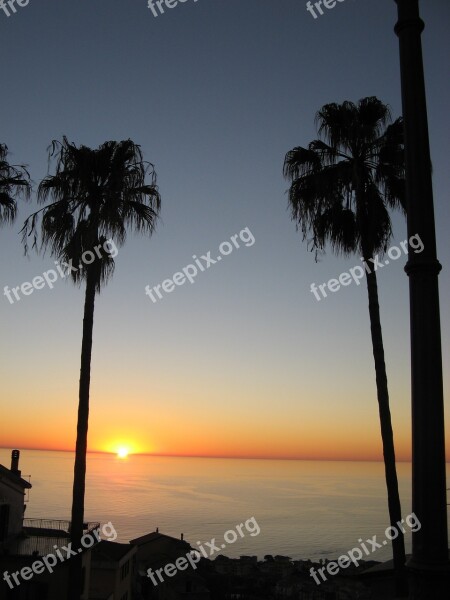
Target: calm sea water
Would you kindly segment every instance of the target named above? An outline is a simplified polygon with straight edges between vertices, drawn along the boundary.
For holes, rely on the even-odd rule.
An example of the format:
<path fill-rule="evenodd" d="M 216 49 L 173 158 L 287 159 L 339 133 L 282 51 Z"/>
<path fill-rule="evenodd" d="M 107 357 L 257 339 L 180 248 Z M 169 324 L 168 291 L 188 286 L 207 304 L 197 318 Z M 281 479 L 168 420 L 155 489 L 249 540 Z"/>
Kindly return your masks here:
<path fill-rule="evenodd" d="M 257 555 L 261 559 L 266 554 L 281 554 L 297 559 L 335 557 L 358 545 L 358 538 L 366 539 L 376 535 L 383 540 L 385 528 L 389 525 L 383 463 L 178 458 L 137 456 L 120 459 L 112 455 L 89 454 L 88 462 L 85 520 L 113 523 L 118 535 L 117 541 L 125 542 L 155 530 L 177 537 L 182 533 L 192 545 L 213 539 L 223 542 L 225 532 L 253 516 L 261 529 L 259 535 L 251 537 L 244 527 L 245 537 L 227 546 L 223 553 L 233 558 L 243 554 Z M 73 453 L 22 450 L 20 463 L 23 478 L 31 474 L 32 489 L 27 503 L 26 516 L 30 518 L 70 519 Z M 403 517 L 411 513 L 411 466 L 407 463 L 399 463 L 398 471 Z M 370 556 L 375 560 L 387 560 L 391 555 L 387 545 Z M 10 467 L 10 451 L 0 449 L 0 464 Z M 409 530 L 405 539 L 409 551 L 411 536 Z"/>

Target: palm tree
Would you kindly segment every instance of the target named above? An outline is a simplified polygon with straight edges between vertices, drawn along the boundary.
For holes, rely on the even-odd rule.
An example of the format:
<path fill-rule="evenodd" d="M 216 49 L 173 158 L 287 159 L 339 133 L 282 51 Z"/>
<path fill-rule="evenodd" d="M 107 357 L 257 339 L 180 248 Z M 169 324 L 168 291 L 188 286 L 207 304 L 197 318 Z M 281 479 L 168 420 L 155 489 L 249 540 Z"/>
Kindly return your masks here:
<path fill-rule="evenodd" d="M 49 155 L 56 158 L 56 173 L 41 180 L 38 190 L 38 201 L 44 204 L 50 197 L 52 202 L 29 217 L 25 222 L 22 232 L 26 251 L 28 236 L 34 235 L 33 247 L 37 245 L 37 228 L 41 221 L 41 247 L 50 249 L 52 254 L 63 262 L 77 266 L 83 264 L 83 269 L 71 270 L 71 277 L 76 284 L 86 282 L 79 387 L 79 398 L 71 523 L 71 541 L 73 550 L 80 548 L 83 531 L 85 484 L 92 340 L 95 294 L 99 292 L 112 274 L 114 267 L 112 252 L 106 248 L 105 240 L 112 240 L 119 246 L 125 242 L 128 227 L 141 232 L 153 233 L 159 215 L 161 202 L 156 182 L 156 175 L 152 164 L 144 162 L 140 147 L 130 140 L 118 142 L 112 141 L 106 142 L 96 150 L 83 146 L 78 147 L 63 137 L 63 142 L 53 141 Z M 79 600 L 82 591 L 81 554 L 77 559 L 71 557 L 69 587 L 69 600 Z M 151 176 L 150 183 L 144 183 L 147 173 Z M 92 261 L 92 253 L 97 258 Z"/>
<path fill-rule="evenodd" d="M 297 147 L 285 154 L 284 176 L 291 181 L 289 192 L 289 203 L 292 218 L 302 232 L 304 241 L 311 234 L 310 242 L 316 253 L 323 252 L 328 242 L 334 252 L 346 256 L 356 253 L 369 266 L 365 270 L 369 303 L 369 311 L 387 489 L 390 524 L 399 531 L 397 523 L 402 520 L 395 461 L 395 456 L 378 297 L 377 276 L 370 259 L 377 255 L 383 256 L 392 237 L 392 230 L 389 209 L 399 209 L 405 212 L 403 125 L 401 117 L 391 124 L 390 109 L 374 96 L 359 100 L 357 104 L 347 101 L 340 104 L 333 103 L 325 105 L 315 114 L 319 138 L 311 142 L 307 148 Z M 405 558 L 404 537 L 402 531 L 392 542 L 397 594 L 405 594 Z"/>
<path fill-rule="evenodd" d="M 0 225 L 5 224 L 12 224 L 15 219 L 17 211 L 16 197 L 22 194 L 27 200 L 30 196 L 31 189 L 30 176 L 24 165 L 10 165 L 7 160 L 9 151 L 5 144 L 0 144 Z"/>

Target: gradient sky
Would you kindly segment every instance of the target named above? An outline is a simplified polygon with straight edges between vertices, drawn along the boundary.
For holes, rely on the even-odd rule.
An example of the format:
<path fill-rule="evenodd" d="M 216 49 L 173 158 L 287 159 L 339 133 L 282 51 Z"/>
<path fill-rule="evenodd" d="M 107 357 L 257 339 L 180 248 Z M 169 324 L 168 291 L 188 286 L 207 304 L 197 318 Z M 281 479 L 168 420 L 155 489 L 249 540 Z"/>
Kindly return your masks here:
<path fill-rule="evenodd" d="M 317 264 L 290 220 L 281 165 L 287 150 L 315 139 L 314 114 L 324 104 L 375 95 L 390 105 L 395 119 L 401 112 L 398 41 L 393 31 L 397 16 L 394 0 L 346 0 L 314 21 L 302 0 L 189 0 L 155 19 L 144 0 L 73 1 L 65 0 L 32 1 L 9 17 L 0 12 L 0 42 L 3 54 L 0 141 L 9 145 L 12 162 L 27 163 L 35 183 L 47 174 L 47 145 L 64 134 L 74 143 L 95 147 L 105 141 L 130 138 L 141 145 L 145 158 L 155 163 L 163 204 L 161 221 L 152 239 L 131 235 L 117 256 L 115 276 L 97 299 L 93 348 L 89 448 L 94 451 L 113 451 L 122 444 L 137 452 L 194 455 L 353 459 L 382 458 L 366 288 L 352 284 L 317 303 L 310 291 L 310 283 L 320 284 L 360 263 L 359 258 L 339 259 L 329 252 Z M 11 305 L 4 295 L 0 301 L 2 331 L 0 447 L 73 449 L 75 436 L 83 301 L 83 291 L 60 279 L 53 289 L 41 289 Z M 423 36 L 439 256 L 444 268 L 440 277 L 445 397 L 450 393 L 449 245 L 450 205 L 448 65 L 450 6 L 447 0 L 420 2 L 426 28 Z M 410 459 L 410 402 L 408 286 L 404 255 L 379 273 L 380 303 L 397 455 L 400 460 Z M 1 258 L 0 285 L 14 287 L 55 266 L 51 255 L 24 258 L 18 232 L 35 201 L 21 206 L 15 226 L 0 230 Z M 210 249 L 214 257 L 220 244 L 248 226 L 256 244 L 241 248 L 155 304 L 144 293 L 145 285 L 155 286 Z M 402 216 L 394 217 L 395 245 L 405 239 L 406 227 Z"/>

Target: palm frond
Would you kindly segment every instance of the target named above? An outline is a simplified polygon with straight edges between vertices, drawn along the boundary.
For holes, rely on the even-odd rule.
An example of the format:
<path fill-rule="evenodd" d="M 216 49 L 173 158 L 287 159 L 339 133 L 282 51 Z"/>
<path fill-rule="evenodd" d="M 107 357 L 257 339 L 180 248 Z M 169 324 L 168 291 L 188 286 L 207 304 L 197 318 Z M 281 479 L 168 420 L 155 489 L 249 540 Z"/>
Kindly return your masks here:
<path fill-rule="evenodd" d="M 32 188 L 30 175 L 27 169 L 24 165 L 13 165 L 9 164 L 8 159 L 9 150 L 6 144 L 0 144 L 0 225 L 5 224 L 11 224 L 15 220 L 17 212 L 17 198 L 21 197 L 27 200 L 30 198 Z"/>
<path fill-rule="evenodd" d="M 96 149 L 76 145 L 63 136 L 62 141 L 54 140 L 48 148 L 50 165 L 55 162 L 54 173 L 46 176 L 38 186 L 38 201 L 44 205 L 50 198 L 52 202 L 28 217 L 22 229 L 24 248 L 28 251 L 27 239 L 33 236 L 33 247 L 50 251 L 57 258 L 79 264 L 83 254 L 100 245 L 100 240 L 113 239 L 118 247 L 125 242 L 128 229 L 140 232 L 153 233 L 159 217 L 161 202 L 153 164 L 144 162 L 141 148 L 131 140 L 105 142 Z M 92 265 L 71 274 L 77 284 L 94 271 L 99 278 L 98 290 L 113 272 L 114 262 L 112 255 L 101 256 Z"/>
<path fill-rule="evenodd" d="M 288 194 L 291 216 L 304 238 L 316 252 L 324 252 L 328 243 L 334 253 L 347 255 L 353 252 L 371 252 L 382 253 L 392 235 L 392 228 L 388 209 L 405 209 L 405 185 L 403 123 L 401 117 L 391 124 L 390 108 L 375 97 L 366 97 L 355 103 L 346 101 L 341 104 L 331 103 L 324 105 L 316 114 L 316 122 L 319 138 L 310 142 L 307 147 L 297 147 L 287 153 L 284 160 L 283 175 L 291 182 Z"/>

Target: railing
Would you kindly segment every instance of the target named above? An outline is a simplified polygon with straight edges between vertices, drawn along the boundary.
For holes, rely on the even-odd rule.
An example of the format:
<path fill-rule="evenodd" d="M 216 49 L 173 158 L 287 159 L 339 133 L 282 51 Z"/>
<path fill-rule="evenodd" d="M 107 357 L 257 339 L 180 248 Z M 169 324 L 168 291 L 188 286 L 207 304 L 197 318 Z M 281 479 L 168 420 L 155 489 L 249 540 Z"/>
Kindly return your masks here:
<path fill-rule="evenodd" d="M 47 530 L 59 531 L 70 535 L 71 522 L 66 520 L 40 519 L 26 518 L 23 521 L 23 527 Z M 86 534 L 100 527 L 100 523 L 96 522 L 85 522 L 83 525 L 83 532 Z"/>
<path fill-rule="evenodd" d="M 70 538 L 70 521 L 63 520 L 43 519 L 36 519 L 28 518 L 23 520 L 23 532 L 13 540 L 9 540 L 0 551 L 6 554 L 25 556 L 44 556 L 49 553 L 53 553 L 55 547 L 67 544 Z M 83 535 L 89 535 L 95 530 L 100 528 L 100 523 L 96 522 L 87 522 L 83 524 Z"/>
<path fill-rule="evenodd" d="M 23 527 L 27 527 L 41 529 L 46 529 L 57 530 L 63 532 L 70 533 L 70 521 L 61 520 L 45 519 L 41 519 L 23 518 Z"/>

